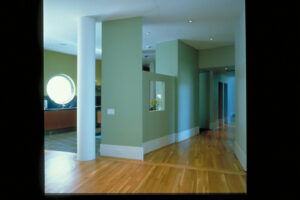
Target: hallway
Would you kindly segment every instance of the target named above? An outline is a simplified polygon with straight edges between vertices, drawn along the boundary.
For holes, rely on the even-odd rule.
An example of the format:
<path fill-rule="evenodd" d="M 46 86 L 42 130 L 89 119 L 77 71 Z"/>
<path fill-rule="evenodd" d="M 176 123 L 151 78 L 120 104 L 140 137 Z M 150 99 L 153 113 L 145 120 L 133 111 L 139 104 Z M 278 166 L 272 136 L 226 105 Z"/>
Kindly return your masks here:
<path fill-rule="evenodd" d="M 236 172 L 242 172 L 243 170 L 238 161 L 235 157 L 233 150 L 233 137 L 234 131 L 233 127 L 223 127 L 215 131 L 205 131 L 200 134 L 196 136 L 178 143 L 173 144 L 149 153 L 144 156 L 144 160 L 156 163 L 167 164 L 179 165 L 186 166 L 194 168 L 198 168 L 216 171 L 221 170 Z"/>
<path fill-rule="evenodd" d="M 233 127 L 223 127 L 216 131 L 207 131 L 179 143 L 175 143 L 144 155 L 144 161 L 99 156 L 93 161 L 83 162 L 77 161 L 76 154 L 51 151 L 45 151 L 45 192 L 48 193 L 246 193 L 246 173 L 242 169 L 232 150 L 233 142 Z"/>

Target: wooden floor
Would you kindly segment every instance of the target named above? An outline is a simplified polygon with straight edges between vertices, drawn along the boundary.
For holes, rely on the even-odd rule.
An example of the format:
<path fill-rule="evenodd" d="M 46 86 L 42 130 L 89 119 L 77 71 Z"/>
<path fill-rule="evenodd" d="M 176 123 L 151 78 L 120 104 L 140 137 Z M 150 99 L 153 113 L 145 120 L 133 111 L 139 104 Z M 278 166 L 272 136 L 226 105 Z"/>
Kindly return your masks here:
<path fill-rule="evenodd" d="M 95 194 L 104 193 L 189 193 L 246 193 L 246 173 L 242 169 L 232 150 L 233 142 L 233 128 L 227 127 L 216 131 L 207 131 L 179 143 L 172 144 L 155 151 L 149 153 L 144 156 L 144 161 L 99 156 L 93 161 L 81 162 L 76 160 L 76 154 L 72 153 L 52 151 L 45 151 L 45 193 L 91 193 Z"/>
<path fill-rule="evenodd" d="M 44 135 L 44 149 L 46 150 L 59 151 L 75 153 L 77 152 L 77 131 L 75 130 L 76 131 L 71 131 L 53 134 Z M 96 153 L 96 155 L 100 155 L 99 154 L 101 139 L 100 139 L 96 137 L 95 141 L 96 149 L 95 147 Z M 101 130 L 101 128 L 96 128 L 96 133 L 99 133 Z"/>

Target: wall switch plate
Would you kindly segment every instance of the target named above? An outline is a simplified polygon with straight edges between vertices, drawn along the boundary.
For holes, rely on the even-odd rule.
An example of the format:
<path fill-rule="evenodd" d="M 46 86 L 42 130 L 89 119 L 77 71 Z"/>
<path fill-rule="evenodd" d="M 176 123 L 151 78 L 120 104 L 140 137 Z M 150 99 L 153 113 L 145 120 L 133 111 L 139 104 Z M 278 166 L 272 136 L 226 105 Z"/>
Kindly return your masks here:
<path fill-rule="evenodd" d="M 115 109 L 113 108 L 108 108 L 107 110 L 107 114 L 110 115 L 114 115 L 115 113 Z"/>

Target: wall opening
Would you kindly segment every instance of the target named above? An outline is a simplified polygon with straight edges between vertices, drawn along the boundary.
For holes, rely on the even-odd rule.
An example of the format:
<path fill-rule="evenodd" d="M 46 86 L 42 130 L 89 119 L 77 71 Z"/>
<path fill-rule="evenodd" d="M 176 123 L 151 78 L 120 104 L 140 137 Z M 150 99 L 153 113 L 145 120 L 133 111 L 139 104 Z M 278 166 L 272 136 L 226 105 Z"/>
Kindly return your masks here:
<path fill-rule="evenodd" d="M 223 84 L 224 83 L 220 82 L 218 84 L 218 114 L 219 126 L 222 126 L 223 124 L 223 113 L 224 115 L 223 108 Z"/>
<path fill-rule="evenodd" d="M 224 107 L 224 120 L 223 120 L 225 124 L 228 124 L 228 84 L 226 83 L 224 83 L 224 102 L 223 100 L 224 104 L 223 103 Z"/>

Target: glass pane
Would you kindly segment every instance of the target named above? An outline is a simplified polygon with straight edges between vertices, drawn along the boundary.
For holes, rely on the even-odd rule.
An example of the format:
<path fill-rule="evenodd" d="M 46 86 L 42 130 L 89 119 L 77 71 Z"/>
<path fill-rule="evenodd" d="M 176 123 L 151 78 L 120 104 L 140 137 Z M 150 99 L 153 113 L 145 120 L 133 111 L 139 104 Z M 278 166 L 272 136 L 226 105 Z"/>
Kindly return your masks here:
<path fill-rule="evenodd" d="M 71 78 L 66 75 L 61 74 L 56 76 L 55 76 L 50 79 L 47 85 L 47 92 L 50 98 L 56 103 L 61 104 L 65 104 L 71 101 L 75 95 L 75 86 Z"/>
<path fill-rule="evenodd" d="M 150 84 L 150 101 L 149 110 L 152 111 L 157 111 L 164 110 L 165 108 L 165 83 L 161 81 L 152 81 L 151 79 Z"/>

